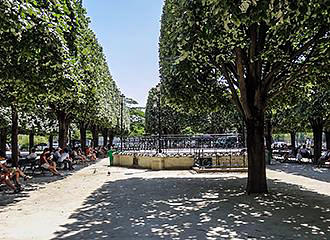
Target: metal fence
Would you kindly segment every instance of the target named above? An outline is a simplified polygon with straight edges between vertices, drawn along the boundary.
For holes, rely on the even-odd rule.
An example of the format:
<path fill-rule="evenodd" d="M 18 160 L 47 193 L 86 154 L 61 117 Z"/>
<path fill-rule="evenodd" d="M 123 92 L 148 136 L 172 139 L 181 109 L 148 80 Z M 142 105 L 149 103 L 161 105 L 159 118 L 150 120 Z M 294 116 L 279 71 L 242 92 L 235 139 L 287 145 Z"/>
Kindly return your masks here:
<path fill-rule="evenodd" d="M 137 137 L 123 138 L 123 151 L 158 151 L 159 149 L 163 152 L 176 151 L 180 152 L 185 151 L 183 152 L 204 151 L 216 151 L 222 149 L 236 149 L 245 147 L 244 141 L 241 135 L 233 133 L 226 134 L 221 134 L 199 135 L 166 135 L 160 136 L 156 135 Z"/>

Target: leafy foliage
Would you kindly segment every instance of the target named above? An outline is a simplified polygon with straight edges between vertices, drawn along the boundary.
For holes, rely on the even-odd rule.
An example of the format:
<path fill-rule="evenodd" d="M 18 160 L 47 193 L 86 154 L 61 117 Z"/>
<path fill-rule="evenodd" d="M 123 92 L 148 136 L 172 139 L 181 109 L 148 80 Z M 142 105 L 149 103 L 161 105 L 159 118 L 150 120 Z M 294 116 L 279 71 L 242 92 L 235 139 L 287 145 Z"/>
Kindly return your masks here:
<path fill-rule="evenodd" d="M 157 134 L 159 130 L 159 118 L 160 116 L 161 134 L 184 134 L 207 133 L 213 134 L 218 133 L 233 132 L 242 131 L 242 121 L 239 113 L 234 106 L 231 104 L 227 98 L 227 104 L 222 108 L 217 111 L 210 112 L 208 109 L 197 108 L 191 111 L 183 111 L 186 109 L 172 106 L 167 100 L 165 95 L 161 95 L 161 101 L 159 101 L 160 94 L 158 88 L 152 88 L 149 93 L 146 110 L 146 132 L 150 134 Z"/>

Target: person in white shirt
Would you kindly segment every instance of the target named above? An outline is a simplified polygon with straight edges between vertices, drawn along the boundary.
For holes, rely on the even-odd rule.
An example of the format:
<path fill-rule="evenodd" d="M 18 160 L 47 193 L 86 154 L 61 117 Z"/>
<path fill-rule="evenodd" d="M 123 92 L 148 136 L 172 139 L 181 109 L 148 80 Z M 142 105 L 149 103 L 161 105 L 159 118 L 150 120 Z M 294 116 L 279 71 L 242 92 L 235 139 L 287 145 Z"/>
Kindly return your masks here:
<path fill-rule="evenodd" d="M 37 157 L 36 151 L 33 147 L 31 150 L 31 153 L 25 158 L 31 160 L 32 159 L 36 159 Z"/>
<path fill-rule="evenodd" d="M 61 156 L 58 160 L 59 163 L 63 163 L 64 165 L 64 170 L 69 169 L 69 170 L 73 170 L 74 168 L 72 166 L 72 159 L 70 157 L 69 152 L 67 148 L 65 148 L 62 152 Z"/>

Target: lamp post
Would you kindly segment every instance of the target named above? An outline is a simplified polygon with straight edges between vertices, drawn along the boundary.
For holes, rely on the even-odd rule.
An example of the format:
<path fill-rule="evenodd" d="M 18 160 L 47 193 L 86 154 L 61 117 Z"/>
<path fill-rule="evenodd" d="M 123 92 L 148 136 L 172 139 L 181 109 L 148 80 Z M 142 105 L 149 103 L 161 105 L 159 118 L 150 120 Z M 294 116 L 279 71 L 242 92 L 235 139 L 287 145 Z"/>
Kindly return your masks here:
<path fill-rule="evenodd" d="M 120 95 L 121 99 L 121 104 L 120 119 L 120 151 L 124 150 L 123 149 L 123 114 L 124 100 L 125 96 L 122 94 Z"/>
<path fill-rule="evenodd" d="M 161 89 L 160 84 L 158 84 L 156 90 L 157 88 L 157 97 L 158 95 L 157 99 L 158 101 L 157 100 L 158 110 L 158 152 L 161 153 L 162 153 L 161 140 Z"/>

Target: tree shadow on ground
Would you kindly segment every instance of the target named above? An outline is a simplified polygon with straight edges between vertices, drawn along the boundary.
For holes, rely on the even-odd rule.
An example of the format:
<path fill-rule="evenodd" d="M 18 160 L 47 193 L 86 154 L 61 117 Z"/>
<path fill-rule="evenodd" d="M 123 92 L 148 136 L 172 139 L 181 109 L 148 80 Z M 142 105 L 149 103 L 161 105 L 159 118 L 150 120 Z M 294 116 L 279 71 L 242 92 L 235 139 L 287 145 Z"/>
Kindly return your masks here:
<path fill-rule="evenodd" d="M 287 163 L 283 163 L 275 162 L 275 164 L 266 166 L 270 169 L 277 171 L 281 171 L 287 173 L 302 176 L 321 181 L 330 183 L 330 169 L 328 168 L 319 168 L 314 165 L 310 164 Z"/>
<path fill-rule="evenodd" d="M 261 196 L 247 196 L 244 191 L 246 178 L 232 178 L 153 178 L 149 179 L 135 178 L 106 183 L 86 199 L 83 206 L 70 216 L 70 223 L 62 225 L 61 230 L 55 233 L 55 239 L 192 239 L 326 239 L 330 232 L 330 209 L 328 205 L 330 197 L 303 190 L 297 186 L 274 181 L 268 181 L 273 193 Z"/>

